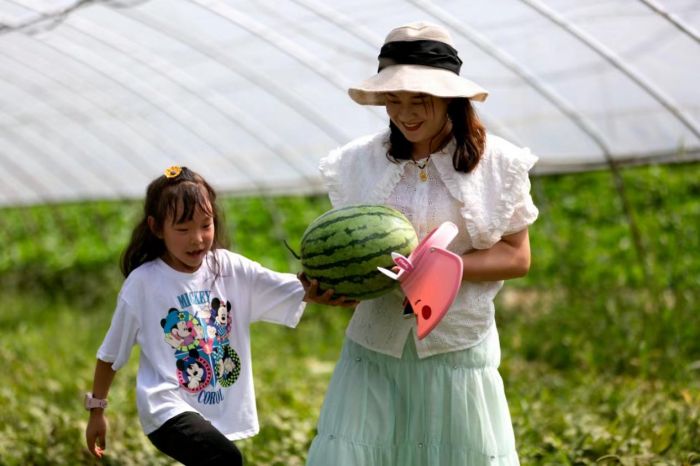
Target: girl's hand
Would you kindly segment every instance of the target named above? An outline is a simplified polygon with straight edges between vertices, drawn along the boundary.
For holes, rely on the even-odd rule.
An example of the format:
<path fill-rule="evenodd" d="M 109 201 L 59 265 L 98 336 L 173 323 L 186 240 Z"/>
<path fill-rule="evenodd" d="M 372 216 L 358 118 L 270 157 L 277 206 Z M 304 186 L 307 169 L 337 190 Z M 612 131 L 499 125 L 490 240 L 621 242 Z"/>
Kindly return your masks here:
<path fill-rule="evenodd" d="M 319 285 L 317 280 L 311 280 L 310 282 L 303 272 L 300 272 L 297 276 L 305 289 L 304 302 L 312 302 L 318 304 L 345 307 L 350 307 L 354 308 L 360 302 L 342 296 L 334 299 L 333 300 L 334 290 L 330 289 L 319 295 Z"/>
<path fill-rule="evenodd" d="M 103 453 L 106 448 L 106 436 L 108 424 L 104 414 L 104 409 L 95 408 L 90 411 L 90 417 L 86 429 L 85 435 L 88 449 L 92 455 L 98 458 L 102 458 Z"/>

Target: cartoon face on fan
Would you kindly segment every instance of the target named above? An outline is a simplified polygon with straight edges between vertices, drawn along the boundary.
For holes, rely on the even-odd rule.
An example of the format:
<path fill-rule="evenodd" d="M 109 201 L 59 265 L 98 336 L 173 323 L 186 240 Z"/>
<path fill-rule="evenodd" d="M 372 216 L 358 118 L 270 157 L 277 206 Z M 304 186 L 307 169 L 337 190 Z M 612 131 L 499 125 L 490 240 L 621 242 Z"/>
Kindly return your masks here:
<path fill-rule="evenodd" d="M 176 375 L 181 388 L 190 393 L 197 393 L 210 386 L 214 388 L 231 386 L 238 378 L 240 371 L 240 357 L 230 345 L 231 315 L 231 303 L 225 299 L 213 298 L 209 304 L 199 312 L 170 308 L 166 317 L 161 320 L 165 342 L 175 350 L 174 354 Z"/>
<path fill-rule="evenodd" d="M 447 312 L 454 300 L 460 287 L 462 279 L 463 266 L 461 257 L 446 249 L 457 234 L 457 226 L 451 222 L 445 222 L 436 228 L 421 241 L 416 249 L 407 258 L 397 253 L 391 254 L 393 260 L 399 270 L 398 274 L 378 266 L 379 271 L 400 283 L 401 288 L 405 295 L 404 305 L 408 313 L 414 313 L 417 320 L 417 333 L 420 340 L 426 337 L 438 324 Z"/>

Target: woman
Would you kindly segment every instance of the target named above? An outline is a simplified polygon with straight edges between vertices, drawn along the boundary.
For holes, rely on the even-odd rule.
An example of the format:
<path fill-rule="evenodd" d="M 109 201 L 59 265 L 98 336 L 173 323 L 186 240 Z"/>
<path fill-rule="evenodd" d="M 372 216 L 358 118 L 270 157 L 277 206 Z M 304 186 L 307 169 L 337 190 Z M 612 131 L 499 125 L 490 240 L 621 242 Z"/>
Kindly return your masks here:
<path fill-rule="evenodd" d="M 448 219 L 459 226 L 459 233 L 448 249 L 462 255 L 464 268 L 461 290 L 442 322 L 422 341 L 415 336 L 415 321 L 403 319 L 402 297 L 393 294 L 359 304 L 347 329 L 347 337 L 321 412 L 317 434 L 308 453 L 308 466 L 382 466 L 519 465 L 509 412 L 498 367 L 501 357 L 493 301 L 504 280 L 526 275 L 530 264 L 528 227 L 539 214 L 529 193 L 528 171 L 538 159 L 527 151 L 486 133 L 469 100 L 484 101 L 488 92 L 458 75 L 461 63 L 447 30 L 429 23 L 413 23 L 391 30 L 380 53 L 378 73 L 348 92 L 357 104 L 386 106 L 390 130 L 356 140 L 324 157 L 320 165 L 334 207 L 358 203 L 386 204 L 403 212 L 413 224 L 420 239 Z"/>

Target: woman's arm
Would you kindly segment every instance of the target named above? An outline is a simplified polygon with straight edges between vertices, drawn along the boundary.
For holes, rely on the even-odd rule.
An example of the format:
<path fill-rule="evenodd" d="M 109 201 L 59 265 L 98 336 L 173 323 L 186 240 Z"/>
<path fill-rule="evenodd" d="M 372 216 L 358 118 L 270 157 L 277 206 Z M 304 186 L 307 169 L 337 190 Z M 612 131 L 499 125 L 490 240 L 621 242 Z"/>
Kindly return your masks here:
<path fill-rule="evenodd" d="M 91 454 L 100 459 L 106 446 L 107 421 L 105 417 L 103 408 L 92 408 L 90 411 L 90 416 L 85 433 L 87 446 Z M 113 380 L 116 373 L 112 368 L 112 363 L 107 362 L 97 359 L 94 376 L 92 392 L 94 398 L 102 399 L 106 399 Z"/>
<path fill-rule="evenodd" d="M 470 281 L 497 281 L 525 276 L 529 270 L 530 264 L 530 248 L 528 232 L 527 228 L 519 232 L 505 236 L 489 249 L 470 251 L 462 256 L 464 266 L 463 275 L 463 280 Z"/>

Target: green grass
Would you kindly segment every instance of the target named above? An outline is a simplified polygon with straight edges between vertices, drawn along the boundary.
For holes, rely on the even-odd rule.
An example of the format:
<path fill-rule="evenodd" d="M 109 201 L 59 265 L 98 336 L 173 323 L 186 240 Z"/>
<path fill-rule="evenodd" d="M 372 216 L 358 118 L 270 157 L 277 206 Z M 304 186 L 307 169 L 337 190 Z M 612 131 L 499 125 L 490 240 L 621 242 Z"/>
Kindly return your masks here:
<path fill-rule="evenodd" d="M 533 179 L 533 193 L 542 215 L 531 231 L 533 265 L 529 277 L 509 282 L 497 300 L 497 316 L 503 351 L 502 373 L 511 410 L 521 461 L 525 465 L 684 465 L 700 463 L 700 298 L 700 165 L 631 168 L 623 173 L 642 240 L 641 256 L 636 252 L 609 174 L 602 172 Z M 141 208 L 139 202 L 99 202 L 82 204 L 4 209 L 0 218 L 0 280 L 4 294 L 0 322 L 7 331 L 0 344 L 0 358 L 8 369 L 0 394 L 0 465 L 61 465 L 94 464 L 84 447 L 83 432 L 87 418 L 81 396 L 91 386 L 94 356 L 108 326 L 120 280 L 117 261 Z M 344 328 L 352 312 L 344 309 L 310 306 L 297 330 L 262 323 L 253 325 L 253 355 L 261 434 L 239 443 L 250 465 L 302 465 L 330 375 L 342 343 Z M 272 268 L 297 271 L 299 265 L 283 245 L 285 239 L 295 249 L 306 225 L 329 206 L 325 197 L 224 200 L 222 205 L 234 249 Z M 151 446 L 138 425 L 134 395 L 138 350 L 118 375 L 110 395 L 108 453 L 102 464 L 137 465 L 173 464 Z"/>

